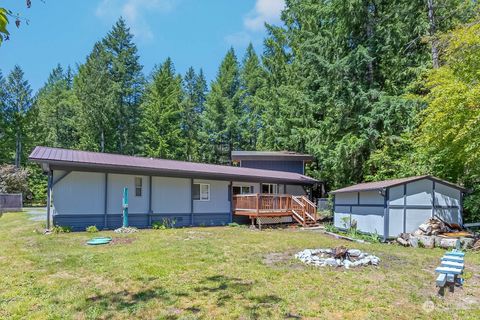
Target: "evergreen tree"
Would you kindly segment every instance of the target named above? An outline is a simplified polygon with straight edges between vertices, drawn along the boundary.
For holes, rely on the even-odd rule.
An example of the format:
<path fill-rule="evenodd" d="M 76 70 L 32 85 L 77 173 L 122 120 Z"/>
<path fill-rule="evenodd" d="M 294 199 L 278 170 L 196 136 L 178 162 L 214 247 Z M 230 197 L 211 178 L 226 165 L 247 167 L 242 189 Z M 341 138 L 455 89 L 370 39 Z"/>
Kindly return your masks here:
<path fill-rule="evenodd" d="M 52 70 L 46 83 L 39 91 L 34 106 L 37 112 L 36 129 L 35 131 L 37 135 L 36 139 L 38 144 L 55 147 L 72 148 L 78 144 L 77 134 L 75 129 L 76 125 L 75 121 L 77 108 L 77 104 L 72 90 L 71 75 L 69 71 L 65 72 L 61 66 L 57 64 L 57 67 Z"/>
<path fill-rule="evenodd" d="M 205 160 L 209 162 L 226 164 L 230 161 L 231 151 L 238 149 L 241 145 L 241 134 L 239 126 L 239 120 L 243 117 L 240 102 L 240 94 L 239 65 L 232 47 L 227 53 L 220 66 L 216 79 L 211 85 L 211 90 L 207 96 L 204 115 L 203 146 Z"/>
<path fill-rule="evenodd" d="M 247 48 L 245 56 L 242 63 L 242 67 L 240 71 L 240 80 L 242 93 L 241 100 L 242 117 L 240 120 L 241 133 L 242 139 L 242 149 L 251 150 L 255 150 L 257 146 L 258 135 L 261 128 L 261 123 L 262 111 L 260 99 L 257 95 L 260 91 L 264 89 L 266 84 L 265 78 L 266 76 L 265 72 L 260 63 L 260 61 L 251 43 Z"/>
<path fill-rule="evenodd" d="M 7 137 L 7 141 L 12 141 L 14 144 L 10 150 L 14 150 L 14 163 L 17 168 L 23 164 L 25 160 L 24 153 L 30 151 L 24 149 L 28 137 L 27 124 L 27 116 L 32 104 L 31 90 L 28 81 L 24 77 L 24 73 L 20 66 L 16 65 L 9 75 L 5 87 L 5 104 L 4 111 L 6 123 L 6 126 L 10 128 L 9 133 L 13 136 Z"/>
<path fill-rule="evenodd" d="M 181 124 L 182 136 L 185 140 L 185 159 L 191 161 L 197 161 L 201 159 L 200 154 L 200 140 L 201 118 L 204 108 L 206 89 L 206 82 L 202 71 L 197 75 L 191 66 L 183 78 L 183 90 L 184 94 L 181 106 Z"/>
<path fill-rule="evenodd" d="M 144 149 L 143 152 L 146 156 L 173 159 L 185 159 L 185 139 L 182 135 L 182 112 L 181 108 L 182 98 L 182 80 L 180 76 L 175 74 L 174 65 L 169 57 L 160 67 L 156 67 L 153 73 L 151 82 L 148 84 L 141 108 L 142 108 L 142 114 L 141 125 Z"/>
<path fill-rule="evenodd" d="M 140 63 L 136 45 L 132 42 L 133 37 L 123 18 L 120 18 L 113 27 L 113 28 L 102 41 L 105 50 L 107 55 L 109 71 L 113 86 L 110 91 L 112 101 L 115 112 L 115 122 L 116 130 L 115 135 L 116 151 L 120 153 L 129 154 L 133 154 L 137 151 L 138 141 L 140 112 L 139 108 L 144 82 L 142 71 L 142 67 Z"/>
<path fill-rule="evenodd" d="M 6 100 L 7 93 L 6 90 L 6 82 L 0 69 L 0 163 L 6 163 L 10 162 L 11 158 L 10 154 L 11 152 L 9 140 L 11 136 L 10 129 L 11 129 L 8 125 L 7 117 Z"/>
<path fill-rule="evenodd" d="M 79 142 L 78 146 L 80 149 L 104 152 L 115 152 L 118 150 L 115 138 L 117 129 L 116 120 L 117 116 L 116 103 L 113 92 L 115 84 L 111 76 L 109 68 L 110 59 L 102 43 L 99 42 L 95 44 L 92 52 L 87 58 L 86 63 L 80 66 L 77 74 L 74 79 L 74 92 L 79 104 L 78 107 L 78 113 L 76 119 L 76 129 L 79 134 Z"/>

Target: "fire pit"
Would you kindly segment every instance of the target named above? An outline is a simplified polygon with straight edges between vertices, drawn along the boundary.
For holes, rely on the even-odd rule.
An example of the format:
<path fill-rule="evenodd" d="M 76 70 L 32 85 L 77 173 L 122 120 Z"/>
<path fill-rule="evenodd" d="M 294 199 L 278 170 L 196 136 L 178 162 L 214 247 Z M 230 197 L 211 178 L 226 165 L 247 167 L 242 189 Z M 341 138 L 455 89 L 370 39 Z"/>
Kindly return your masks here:
<path fill-rule="evenodd" d="M 357 249 L 348 249 L 342 246 L 331 249 L 306 249 L 297 253 L 294 257 L 306 264 L 311 265 L 325 267 L 323 266 L 342 267 L 346 268 L 371 265 L 377 266 L 381 260 L 378 257 L 361 251 Z"/>

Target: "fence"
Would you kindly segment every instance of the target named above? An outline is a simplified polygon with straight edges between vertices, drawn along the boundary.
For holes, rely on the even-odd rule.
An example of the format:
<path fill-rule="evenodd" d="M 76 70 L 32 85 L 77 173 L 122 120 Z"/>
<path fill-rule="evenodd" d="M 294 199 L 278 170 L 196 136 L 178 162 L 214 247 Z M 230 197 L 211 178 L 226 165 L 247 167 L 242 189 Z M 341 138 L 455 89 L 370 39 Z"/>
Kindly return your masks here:
<path fill-rule="evenodd" d="M 317 201 L 317 207 L 319 211 L 330 210 L 331 210 L 331 207 L 329 203 L 328 198 L 319 198 Z"/>
<path fill-rule="evenodd" d="M 22 194 L 0 194 L 0 212 L 13 211 L 21 211 L 22 209 Z"/>

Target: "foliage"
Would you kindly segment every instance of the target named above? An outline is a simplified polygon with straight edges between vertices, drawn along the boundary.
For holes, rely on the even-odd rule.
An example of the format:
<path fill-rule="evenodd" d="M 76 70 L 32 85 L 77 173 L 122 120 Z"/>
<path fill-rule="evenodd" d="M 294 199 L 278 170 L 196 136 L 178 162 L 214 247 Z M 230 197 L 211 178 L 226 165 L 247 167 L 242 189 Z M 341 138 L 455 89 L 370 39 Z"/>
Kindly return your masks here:
<path fill-rule="evenodd" d="M 236 227 L 234 228 L 239 227 L 241 226 L 241 225 L 235 222 L 231 222 L 233 223 L 229 223 L 228 226 L 231 227 Z"/>
<path fill-rule="evenodd" d="M 161 230 L 172 228 L 176 225 L 176 219 L 165 218 L 164 217 L 160 223 L 160 221 L 156 221 L 152 223 L 152 229 Z"/>
<path fill-rule="evenodd" d="M 325 231 L 333 233 L 338 233 L 339 231 L 340 230 L 336 227 L 335 227 L 333 223 L 328 223 L 324 224 Z"/>
<path fill-rule="evenodd" d="M 51 232 L 55 234 L 65 233 L 69 233 L 72 232 L 72 228 L 69 226 L 62 226 L 56 225 L 52 227 Z"/>
<path fill-rule="evenodd" d="M 86 227 L 86 232 L 91 233 L 95 233 L 99 231 L 97 227 L 95 225 L 91 225 L 91 226 Z"/>
<path fill-rule="evenodd" d="M 3 41 L 9 37 L 9 33 L 6 27 L 8 27 L 7 26 L 9 22 L 7 14 L 8 13 L 6 9 L 4 8 L 0 8 L 0 45 L 1 45 Z"/>
<path fill-rule="evenodd" d="M 205 110 L 203 119 L 204 123 L 204 129 L 203 136 L 204 146 L 203 148 L 207 153 L 206 161 L 216 163 L 227 164 L 230 159 L 231 151 L 241 149 L 241 136 L 240 132 L 239 121 L 242 117 L 242 111 L 240 107 L 240 90 L 239 67 L 237 59 L 233 47 L 227 53 L 220 66 L 216 79 L 212 82 L 210 91 L 206 99 Z"/>
<path fill-rule="evenodd" d="M 29 190 L 28 185 L 28 171 L 23 168 L 17 168 L 12 165 L 0 165 L 0 193 L 21 193 L 25 194 Z"/>
<path fill-rule="evenodd" d="M 181 77 L 176 74 L 172 61 L 169 57 L 162 65 L 156 68 L 152 75 L 152 81 L 148 84 L 142 105 L 141 106 L 143 116 L 141 121 L 142 137 L 144 144 L 144 155 L 152 157 L 157 157 L 171 159 L 185 159 L 185 141 L 182 135 L 182 119 L 181 110 L 182 94 Z"/>
<path fill-rule="evenodd" d="M 478 105 L 478 98 L 480 94 L 480 24 L 474 23 L 461 26 L 444 36 L 442 42 L 444 48 L 442 66 L 429 73 L 425 84 L 429 92 L 423 97 L 428 104 L 428 106 L 421 115 L 421 122 L 418 135 L 416 140 L 418 151 L 433 174 L 445 179 L 463 184 L 468 187 L 474 187 L 476 192 L 466 202 L 466 220 L 474 219 L 480 216 L 480 210 L 478 210 L 478 185 L 480 181 L 480 109 Z"/>

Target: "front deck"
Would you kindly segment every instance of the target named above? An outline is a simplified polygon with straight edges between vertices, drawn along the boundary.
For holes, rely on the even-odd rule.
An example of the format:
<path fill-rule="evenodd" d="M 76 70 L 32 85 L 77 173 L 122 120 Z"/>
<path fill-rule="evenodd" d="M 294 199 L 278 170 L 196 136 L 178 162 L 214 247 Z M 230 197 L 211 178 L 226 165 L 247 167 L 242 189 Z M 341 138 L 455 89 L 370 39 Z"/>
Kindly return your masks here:
<path fill-rule="evenodd" d="M 317 206 L 304 196 L 295 196 L 287 194 L 260 194 L 251 194 L 233 195 L 233 214 L 240 216 L 247 216 L 251 219 L 253 224 L 256 219 L 260 225 L 261 218 L 288 217 L 292 217 L 293 220 L 305 227 L 316 225 L 317 221 Z"/>

